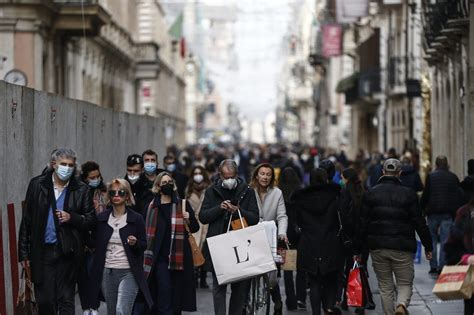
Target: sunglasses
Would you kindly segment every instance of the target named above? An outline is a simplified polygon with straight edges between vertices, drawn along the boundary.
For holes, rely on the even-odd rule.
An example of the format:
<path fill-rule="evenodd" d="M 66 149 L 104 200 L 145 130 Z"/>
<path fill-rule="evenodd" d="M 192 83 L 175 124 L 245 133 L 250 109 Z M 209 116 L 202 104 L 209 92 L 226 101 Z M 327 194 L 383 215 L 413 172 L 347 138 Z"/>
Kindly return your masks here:
<path fill-rule="evenodd" d="M 110 197 L 114 197 L 117 196 L 121 197 L 125 197 L 127 193 L 125 190 L 110 190 L 108 193 Z"/>

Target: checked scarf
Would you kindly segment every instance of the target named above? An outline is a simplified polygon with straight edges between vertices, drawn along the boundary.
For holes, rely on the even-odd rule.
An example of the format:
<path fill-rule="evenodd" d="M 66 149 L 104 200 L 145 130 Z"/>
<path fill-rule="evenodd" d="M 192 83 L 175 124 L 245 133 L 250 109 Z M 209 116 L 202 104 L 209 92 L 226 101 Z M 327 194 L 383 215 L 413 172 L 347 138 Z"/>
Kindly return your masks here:
<path fill-rule="evenodd" d="M 179 199 L 177 202 L 173 202 L 172 206 L 171 223 L 171 244 L 169 258 L 169 264 L 168 268 L 171 270 L 184 270 L 184 238 L 185 232 L 184 221 L 182 211 L 181 201 Z M 159 253 L 154 253 L 156 237 L 158 216 L 159 209 L 154 199 L 150 204 L 147 213 L 145 225 L 147 241 L 147 247 L 144 253 L 144 268 L 146 279 L 150 275 L 154 260 L 154 255 Z"/>

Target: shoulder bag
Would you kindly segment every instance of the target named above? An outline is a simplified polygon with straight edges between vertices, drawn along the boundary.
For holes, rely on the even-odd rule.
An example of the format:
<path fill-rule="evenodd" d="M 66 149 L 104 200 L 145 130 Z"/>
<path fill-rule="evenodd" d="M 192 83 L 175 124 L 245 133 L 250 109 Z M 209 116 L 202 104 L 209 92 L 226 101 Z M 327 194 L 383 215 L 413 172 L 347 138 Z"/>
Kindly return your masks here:
<path fill-rule="evenodd" d="M 203 265 L 205 263 L 205 259 L 201 251 L 201 250 L 197 244 L 195 239 L 191 232 L 190 233 L 190 229 L 186 220 L 184 220 L 184 225 L 186 230 L 188 234 L 188 240 L 191 248 L 193 259 L 193 263 L 195 267 L 199 267 Z M 186 211 L 186 201 L 184 198 L 182 201 L 182 208 L 183 212 Z"/>

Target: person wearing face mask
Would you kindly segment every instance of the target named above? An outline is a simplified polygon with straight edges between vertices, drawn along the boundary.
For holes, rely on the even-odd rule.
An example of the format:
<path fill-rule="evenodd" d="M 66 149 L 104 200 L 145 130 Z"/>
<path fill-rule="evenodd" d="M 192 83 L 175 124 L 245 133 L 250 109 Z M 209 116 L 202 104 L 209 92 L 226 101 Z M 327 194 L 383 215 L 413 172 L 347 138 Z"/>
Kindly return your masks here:
<path fill-rule="evenodd" d="M 198 218 L 204 196 L 205 191 L 211 184 L 209 177 L 204 167 L 200 166 L 194 166 L 191 172 L 192 176 L 189 181 L 186 190 L 186 197 L 188 201 L 192 207 L 195 211 L 195 215 L 198 220 Z M 203 250 L 203 246 L 205 241 L 208 228 L 208 225 L 205 225 L 198 221 L 200 225 L 199 231 L 193 234 L 199 247 Z M 208 289 L 209 287 L 206 281 L 207 274 L 207 270 L 208 266 L 204 266 L 197 268 L 196 273 L 199 277 L 199 286 L 204 289 Z M 196 282 L 197 287 L 198 282 Z"/>
<path fill-rule="evenodd" d="M 131 206 L 132 210 L 133 210 L 143 215 L 145 210 L 145 207 L 147 203 L 143 200 L 146 195 L 148 198 L 148 202 L 151 200 L 149 191 L 152 186 L 148 182 L 147 178 L 144 174 L 144 162 L 142 156 L 137 154 L 132 154 L 127 157 L 127 163 L 126 176 L 124 177 L 130 184 L 135 201 L 135 205 Z"/>
<path fill-rule="evenodd" d="M 194 233 L 199 230 L 199 224 L 195 217 L 194 210 L 187 201 L 184 209 L 182 200 L 178 197 L 175 182 L 168 172 L 162 172 L 157 176 L 152 190 L 155 196 L 147 208 L 145 224 L 147 240 L 147 247 L 144 254 L 144 262 L 145 272 L 155 305 L 151 312 L 153 314 L 161 314 L 165 315 L 180 314 L 184 311 L 189 312 L 196 311 L 196 291 L 194 283 L 194 269 L 192 253 L 185 224 L 189 227 L 189 232 Z"/>
<path fill-rule="evenodd" d="M 107 190 L 102 177 L 99 166 L 95 161 L 88 161 L 81 165 L 80 180 L 89 186 L 89 195 L 92 200 L 96 215 L 98 215 L 105 210 L 107 203 L 107 195 L 106 197 Z M 84 236 L 85 254 L 83 258 L 83 262 L 78 281 L 78 292 L 82 308 L 84 311 L 83 315 L 96 315 L 98 310 L 93 308 L 91 303 L 87 296 L 88 289 L 87 284 L 90 272 L 89 272 L 92 259 L 92 255 L 94 246 L 90 231 L 84 231 Z"/>
<path fill-rule="evenodd" d="M 186 187 L 188 183 L 188 176 L 179 171 L 176 157 L 173 155 L 168 155 L 164 157 L 163 161 L 165 169 L 168 173 L 170 173 L 175 181 L 177 188 L 178 193 L 180 198 L 184 198 L 185 197 L 185 193 Z"/>
<path fill-rule="evenodd" d="M 25 199 L 25 205 L 20 227 L 18 245 L 19 260 L 23 268 L 31 269 L 31 277 L 34 284 L 35 294 L 40 314 L 74 314 L 75 310 L 74 301 L 76 281 L 83 251 L 83 245 L 84 241 L 81 232 L 93 229 L 96 223 L 96 217 L 87 185 L 73 177 L 76 167 L 76 154 L 72 149 L 60 148 L 55 151 L 53 168 L 30 182 Z"/>
<path fill-rule="evenodd" d="M 238 171 L 237 163 L 230 159 L 224 159 L 219 166 L 219 180 L 213 185 L 206 190 L 201 209 L 199 213 L 199 219 L 202 224 L 209 224 L 207 237 L 219 235 L 227 232 L 227 224 L 231 218 L 238 218 L 238 209 L 249 225 L 256 225 L 259 221 L 259 210 L 254 190 L 237 177 Z M 216 315 L 241 315 L 248 295 L 250 280 L 246 280 L 235 282 L 231 284 L 231 293 L 229 309 L 227 314 L 226 297 L 227 285 L 218 285 L 217 279 L 213 270 L 213 294 L 214 310 Z"/>

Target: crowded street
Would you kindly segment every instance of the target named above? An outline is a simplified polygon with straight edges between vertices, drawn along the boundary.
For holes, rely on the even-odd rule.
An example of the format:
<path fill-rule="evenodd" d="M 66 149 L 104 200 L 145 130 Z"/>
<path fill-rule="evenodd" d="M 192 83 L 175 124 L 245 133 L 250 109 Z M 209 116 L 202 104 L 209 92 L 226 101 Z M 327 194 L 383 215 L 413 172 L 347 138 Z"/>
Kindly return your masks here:
<path fill-rule="evenodd" d="M 0 0 L 0 299 L 0 315 L 272 315 L 295 314 L 330 315 L 474 315 L 474 0 Z"/>

